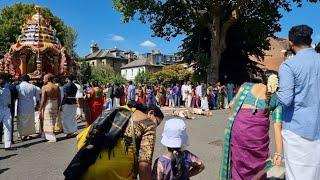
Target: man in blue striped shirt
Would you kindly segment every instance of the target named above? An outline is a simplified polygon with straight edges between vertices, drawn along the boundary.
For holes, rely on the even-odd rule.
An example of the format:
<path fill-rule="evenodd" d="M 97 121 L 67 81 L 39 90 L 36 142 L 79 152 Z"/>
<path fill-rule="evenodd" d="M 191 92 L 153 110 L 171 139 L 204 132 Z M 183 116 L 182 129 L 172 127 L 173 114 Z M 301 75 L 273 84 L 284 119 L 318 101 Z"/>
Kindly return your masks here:
<path fill-rule="evenodd" d="M 320 54 L 310 47 L 312 40 L 311 38 L 313 30 L 309 26 L 301 25 L 290 28 L 289 37 L 290 45 L 295 55 L 287 60 L 281 65 L 279 70 L 280 84 L 277 94 L 278 98 L 283 106 L 284 114 L 284 120 L 282 133 L 284 142 L 284 150 L 286 170 L 286 179 L 293 180 L 315 180 L 320 178 Z"/>

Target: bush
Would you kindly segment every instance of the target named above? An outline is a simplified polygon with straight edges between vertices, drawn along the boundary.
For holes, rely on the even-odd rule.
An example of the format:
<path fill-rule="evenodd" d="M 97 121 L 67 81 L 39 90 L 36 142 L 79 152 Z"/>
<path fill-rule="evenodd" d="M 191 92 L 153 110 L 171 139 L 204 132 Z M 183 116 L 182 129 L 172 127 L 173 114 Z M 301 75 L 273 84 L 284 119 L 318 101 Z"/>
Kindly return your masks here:
<path fill-rule="evenodd" d="M 183 65 L 177 64 L 179 65 L 175 65 L 165 66 L 162 70 L 152 74 L 150 78 L 150 82 L 153 83 L 161 83 L 165 85 L 169 85 L 171 83 L 181 82 L 185 81 L 189 81 L 193 73 L 192 69 L 184 67 Z"/>

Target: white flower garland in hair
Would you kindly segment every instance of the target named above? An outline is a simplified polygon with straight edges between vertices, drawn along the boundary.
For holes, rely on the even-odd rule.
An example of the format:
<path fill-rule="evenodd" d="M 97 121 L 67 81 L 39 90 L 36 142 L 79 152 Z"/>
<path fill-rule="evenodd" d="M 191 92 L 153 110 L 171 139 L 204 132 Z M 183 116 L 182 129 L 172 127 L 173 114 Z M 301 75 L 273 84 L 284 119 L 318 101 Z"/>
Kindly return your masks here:
<path fill-rule="evenodd" d="M 279 80 L 277 75 L 275 74 L 273 74 L 269 76 L 267 84 L 267 91 L 273 93 L 275 93 L 277 91 L 279 84 Z"/>

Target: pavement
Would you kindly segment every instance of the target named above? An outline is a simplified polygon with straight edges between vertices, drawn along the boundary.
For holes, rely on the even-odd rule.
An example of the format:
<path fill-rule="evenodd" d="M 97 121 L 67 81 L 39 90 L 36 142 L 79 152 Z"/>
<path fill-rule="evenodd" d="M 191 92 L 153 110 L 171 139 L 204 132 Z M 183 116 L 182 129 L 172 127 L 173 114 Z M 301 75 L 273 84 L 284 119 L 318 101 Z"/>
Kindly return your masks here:
<path fill-rule="evenodd" d="M 63 172 L 76 152 L 76 142 L 75 138 L 67 139 L 59 135 L 57 143 L 49 143 L 40 138 L 22 142 L 18 141 L 13 147 L 18 147 L 18 151 L 3 151 L 3 144 L 0 145 L 0 179 L 9 180 L 60 180 L 64 179 Z M 228 110 L 217 110 L 213 112 L 213 116 L 208 117 L 204 116 L 195 116 L 195 119 L 185 121 L 187 125 L 190 138 L 190 144 L 187 149 L 202 159 L 206 167 L 202 173 L 192 178 L 195 180 L 207 180 L 218 179 L 218 175 L 222 153 L 224 129 L 227 123 L 227 118 Z M 158 127 L 157 137 L 154 155 L 154 159 L 167 150 L 160 143 L 164 122 Z M 170 110 L 164 109 L 164 113 L 166 114 L 165 120 L 171 117 Z M 271 141 L 271 150 L 274 145 Z"/>

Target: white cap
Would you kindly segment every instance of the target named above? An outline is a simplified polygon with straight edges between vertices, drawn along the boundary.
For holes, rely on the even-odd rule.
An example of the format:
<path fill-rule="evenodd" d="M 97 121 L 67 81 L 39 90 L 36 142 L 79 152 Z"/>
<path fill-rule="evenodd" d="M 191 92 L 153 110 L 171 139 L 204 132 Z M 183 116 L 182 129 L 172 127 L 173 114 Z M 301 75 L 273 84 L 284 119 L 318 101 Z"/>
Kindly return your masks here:
<path fill-rule="evenodd" d="M 174 119 L 171 119 L 167 120 L 164 126 L 164 130 L 162 136 L 161 142 L 164 146 L 172 148 L 180 148 L 188 143 L 189 138 L 186 130 L 186 125 L 182 119 L 172 118 Z"/>

